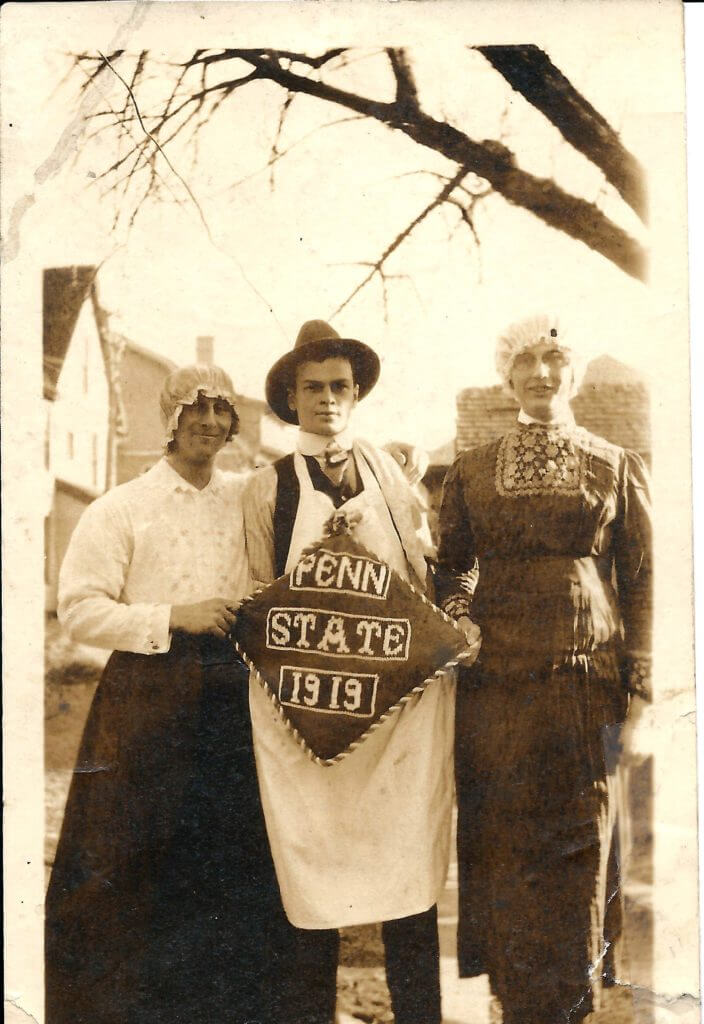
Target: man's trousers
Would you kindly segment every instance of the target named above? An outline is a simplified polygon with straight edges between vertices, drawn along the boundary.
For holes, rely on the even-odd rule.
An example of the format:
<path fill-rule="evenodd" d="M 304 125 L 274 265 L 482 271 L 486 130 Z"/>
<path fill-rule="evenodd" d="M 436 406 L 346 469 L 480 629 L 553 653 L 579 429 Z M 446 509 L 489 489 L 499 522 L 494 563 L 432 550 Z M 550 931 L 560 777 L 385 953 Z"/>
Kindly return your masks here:
<path fill-rule="evenodd" d="M 433 906 L 427 912 L 382 923 L 382 935 L 385 947 L 386 975 L 396 1024 L 441 1024 L 437 907 Z M 280 1019 L 293 1024 L 334 1024 L 337 987 L 336 983 L 340 940 L 338 930 L 305 930 L 291 927 L 278 969 L 273 976 L 279 979 Z"/>

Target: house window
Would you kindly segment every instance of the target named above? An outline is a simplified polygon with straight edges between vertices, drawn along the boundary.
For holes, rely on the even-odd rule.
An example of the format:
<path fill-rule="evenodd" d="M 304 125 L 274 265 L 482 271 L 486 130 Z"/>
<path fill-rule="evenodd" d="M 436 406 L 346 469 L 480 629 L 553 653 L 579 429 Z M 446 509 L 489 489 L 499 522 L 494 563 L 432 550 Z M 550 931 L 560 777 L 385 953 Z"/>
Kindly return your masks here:
<path fill-rule="evenodd" d="M 88 338 L 86 338 L 83 365 L 83 390 L 84 394 L 87 394 L 89 389 L 89 344 Z"/>
<path fill-rule="evenodd" d="M 93 486 L 97 488 L 98 482 L 98 443 L 97 434 L 93 432 L 92 439 L 92 464 Z"/>
<path fill-rule="evenodd" d="M 74 459 L 74 434 L 71 432 L 67 432 L 67 454 L 69 459 Z"/>

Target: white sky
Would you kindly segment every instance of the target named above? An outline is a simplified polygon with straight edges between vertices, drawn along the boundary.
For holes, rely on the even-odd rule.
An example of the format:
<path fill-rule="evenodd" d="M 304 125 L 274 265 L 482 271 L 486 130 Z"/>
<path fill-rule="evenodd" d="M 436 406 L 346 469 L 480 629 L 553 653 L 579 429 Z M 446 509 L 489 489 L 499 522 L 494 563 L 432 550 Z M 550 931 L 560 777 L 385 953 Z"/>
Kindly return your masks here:
<path fill-rule="evenodd" d="M 368 120 L 307 132 L 350 112 L 305 97 L 294 100 L 283 138 L 284 144 L 302 140 L 277 167 L 275 190 L 270 190 L 268 172 L 257 174 L 234 192 L 231 183 L 265 166 L 283 94 L 270 83 L 255 84 L 226 102 L 201 137 L 198 169 L 190 170 L 193 150 L 174 145 L 168 154 L 200 200 L 214 237 L 210 243 L 193 206 L 182 209 L 172 203 L 146 208 L 129 234 L 110 232 L 115 206 L 88 183 L 116 158 L 112 140 L 88 143 L 76 118 L 75 79 L 55 91 L 66 70 L 66 44 L 60 33 L 49 35 L 39 62 L 34 55 L 35 89 L 12 106 L 33 123 L 22 135 L 24 191 L 37 199 L 21 220 L 20 243 L 31 239 L 40 266 L 106 261 L 99 278 L 102 300 L 114 314 L 114 326 L 139 343 L 184 362 L 193 360 L 196 335 L 214 334 L 216 360 L 231 372 L 238 390 L 262 398 L 266 369 L 292 342 L 303 320 L 328 317 L 367 272 L 353 261 L 374 259 L 433 196 L 438 182 L 418 170 L 453 171 L 449 162 Z M 448 239 L 457 217 L 447 208 L 428 219 L 394 256 L 388 271 L 411 277 L 390 284 L 389 323 L 384 322 L 380 284 L 374 280 L 333 322 L 340 333 L 361 338 L 378 350 L 383 366 L 381 382 L 357 413 L 360 431 L 381 441 L 400 436 L 431 449 L 454 437 L 455 393 L 466 386 L 494 383 L 493 353 L 495 333 L 514 318 L 552 307 L 591 356 L 607 351 L 649 373 L 654 343 L 650 292 L 598 255 L 493 195 L 475 216 L 482 249 L 478 255 L 464 228 Z M 536 174 L 553 175 L 567 189 L 593 199 L 601 190 L 601 176 L 477 54 L 444 32 L 411 46 L 423 108 L 454 123 L 478 138 L 495 138 L 502 127 L 522 166 Z M 661 110 L 668 110 L 668 89 L 678 87 L 647 30 L 639 37 L 615 37 L 600 47 L 586 46 L 581 35 L 563 33 L 544 44 L 554 62 L 621 134 L 627 146 L 647 163 Z M 367 46 L 360 59 L 334 78 L 335 83 L 386 98 L 390 86 L 384 63 Z M 627 207 L 606 187 L 601 200 L 607 213 L 634 231 L 641 230 Z M 160 82 L 137 92 L 143 112 L 158 99 Z M 171 46 L 155 49 L 164 60 L 182 59 L 192 51 Z M 104 79 L 113 104 L 121 103 L 125 92 L 117 79 Z M 49 159 L 60 139 L 59 155 L 78 154 L 78 161 Z M 177 192 L 183 192 L 161 160 L 161 170 Z M 109 49 L 108 40 L 96 37 L 91 47 Z M 309 53 L 328 44 L 310 37 Z"/>

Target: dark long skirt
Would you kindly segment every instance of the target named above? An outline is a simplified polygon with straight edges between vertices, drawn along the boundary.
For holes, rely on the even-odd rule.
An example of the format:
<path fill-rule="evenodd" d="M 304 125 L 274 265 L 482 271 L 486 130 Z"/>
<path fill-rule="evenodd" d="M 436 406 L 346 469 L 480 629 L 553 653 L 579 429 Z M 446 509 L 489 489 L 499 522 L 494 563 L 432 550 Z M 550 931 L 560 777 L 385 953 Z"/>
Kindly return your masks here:
<path fill-rule="evenodd" d="M 613 950 L 620 934 L 620 890 L 614 854 L 615 794 L 620 725 L 626 716 L 627 700 L 615 659 L 607 657 L 597 667 L 583 660 L 556 670 L 499 674 L 475 665 L 458 688 L 456 758 L 460 916 L 458 938 L 459 967 L 462 977 L 488 973 L 493 991 L 502 1003 L 504 1024 L 558 1024 L 579 1021 L 597 1007 L 601 981 L 613 971 Z"/>
<path fill-rule="evenodd" d="M 270 1022 L 267 948 L 275 942 L 283 917 L 259 799 L 248 712 L 248 672 L 224 643 L 175 638 L 170 654 L 150 657 L 115 652 L 108 662 L 89 714 L 70 791 L 46 902 L 46 1024 L 175 1024 L 179 1022 Z"/>

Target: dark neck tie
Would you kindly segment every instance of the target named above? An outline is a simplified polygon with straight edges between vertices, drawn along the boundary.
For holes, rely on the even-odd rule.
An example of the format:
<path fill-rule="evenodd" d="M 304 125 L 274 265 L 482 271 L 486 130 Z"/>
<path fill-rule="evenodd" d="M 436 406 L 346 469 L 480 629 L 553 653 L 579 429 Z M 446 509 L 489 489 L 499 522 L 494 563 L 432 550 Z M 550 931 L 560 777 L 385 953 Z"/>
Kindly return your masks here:
<path fill-rule="evenodd" d="M 335 487 L 339 487 L 342 483 L 345 471 L 349 462 L 350 453 L 341 447 L 334 438 L 326 447 L 323 453 L 322 463 L 321 467 L 324 473 Z"/>

